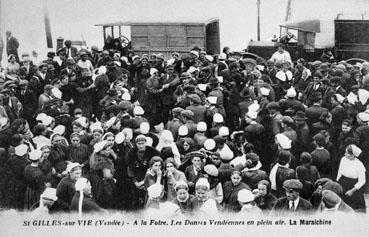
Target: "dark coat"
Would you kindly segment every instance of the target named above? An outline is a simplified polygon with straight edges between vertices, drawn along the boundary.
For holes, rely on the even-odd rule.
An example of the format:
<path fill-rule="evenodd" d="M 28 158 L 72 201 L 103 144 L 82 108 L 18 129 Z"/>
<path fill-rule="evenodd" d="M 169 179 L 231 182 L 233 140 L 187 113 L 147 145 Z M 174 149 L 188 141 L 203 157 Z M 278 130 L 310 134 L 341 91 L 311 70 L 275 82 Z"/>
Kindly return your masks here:
<path fill-rule="evenodd" d="M 142 158 L 140 159 L 137 154 L 137 147 L 132 148 L 127 154 L 128 174 L 129 177 L 133 183 L 137 181 L 137 182 L 141 182 L 144 178 L 147 171 L 149 167 L 149 162 L 152 157 L 156 156 L 160 156 L 160 152 L 154 148 L 146 145 L 146 149 L 144 153 Z"/>
<path fill-rule="evenodd" d="M 193 120 L 196 124 L 202 121 L 205 121 L 206 113 L 207 109 L 206 106 L 202 105 L 192 105 L 187 107 L 186 106 L 186 110 L 191 110 L 194 114 Z"/>
<path fill-rule="evenodd" d="M 276 175 L 276 179 L 277 195 L 275 196 L 280 197 L 284 195 L 283 182 L 289 179 L 293 179 L 296 177 L 295 172 L 293 169 L 283 167 L 279 167 L 277 170 Z"/>
<path fill-rule="evenodd" d="M 57 186 L 56 195 L 60 201 L 64 203 L 64 205 L 71 206 L 72 199 L 74 195 L 75 191 L 75 182 L 71 179 L 69 175 L 65 177 L 64 177 Z"/>
<path fill-rule="evenodd" d="M 280 215 L 284 213 L 291 212 L 292 212 L 289 208 L 289 201 L 286 196 L 282 198 L 278 199 L 272 211 L 273 214 Z M 312 210 L 312 206 L 310 202 L 300 197 L 300 199 L 295 211 L 297 213 L 302 213 L 300 212 L 307 213 Z"/>
<path fill-rule="evenodd" d="M 272 210 L 277 201 L 277 199 L 273 194 L 269 193 L 264 197 L 259 196 L 255 198 L 255 202 L 258 207 L 264 212 L 268 212 Z"/>

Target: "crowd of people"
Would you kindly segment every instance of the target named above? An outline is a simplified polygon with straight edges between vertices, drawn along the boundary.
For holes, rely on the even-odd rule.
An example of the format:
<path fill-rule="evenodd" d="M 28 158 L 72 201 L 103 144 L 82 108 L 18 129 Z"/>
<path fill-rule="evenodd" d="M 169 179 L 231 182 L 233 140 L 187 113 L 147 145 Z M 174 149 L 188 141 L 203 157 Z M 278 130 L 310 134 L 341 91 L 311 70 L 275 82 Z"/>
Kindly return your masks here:
<path fill-rule="evenodd" d="M 0 77 L 0 203 L 1 209 L 37 210 L 49 213 L 67 212 L 104 212 L 108 210 L 138 211 L 143 210 L 161 210 L 182 215 L 205 213 L 210 215 L 223 212 L 285 215 L 289 213 L 303 214 L 324 212 L 366 212 L 364 195 L 369 163 L 369 106 L 369 63 L 352 64 L 327 57 L 322 61 L 306 62 L 302 57 L 294 63 L 282 46 L 267 62 L 245 58 L 238 52 L 230 52 L 229 47 L 215 57 L 195 46 L 189 53 L 174 53 L 167 59 L 161 54 L 137 55 L 131 50 L 124 57 L 118 42 L 105 45 L 101 53 L 96 46 L 78 51 L 67 39 L 65 47 L 55 52 L 49 52 L 43 61 L 24 53 L 19 57 L 9 52 L 8 63 L 2 70 Z"/>

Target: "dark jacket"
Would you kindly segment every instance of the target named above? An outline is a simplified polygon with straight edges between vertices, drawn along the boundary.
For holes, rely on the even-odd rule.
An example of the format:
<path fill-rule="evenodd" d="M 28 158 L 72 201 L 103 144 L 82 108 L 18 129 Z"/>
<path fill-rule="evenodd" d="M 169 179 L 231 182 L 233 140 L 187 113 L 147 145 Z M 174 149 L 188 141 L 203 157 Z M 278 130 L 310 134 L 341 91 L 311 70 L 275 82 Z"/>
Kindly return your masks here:
<path fill-rule="evenodd" d="M 292 213 L 293 213 L 291 209 L 290 211 L 289 205 L 289 201 L 286 196 L 282 198 L 278 199 L 272 211 L 273 214 L 280 215 L 287 212 Z M 301 197 L 299 197 L 299 202 L 295 210 L 295 213 L 307 213 L 312 210 L 312 206 L 310 202 L 306 200 Z"/>
<path fill-rule="evenodd" d="M 132 148 L 128 153 L 127 155 L 128 173 L 129 178 L 131 179 L 133 183 L 137 181 L 138 182 L 142 181 L 144 178 L 147 171 L 149 167 L 149 162 L 152 157 L 161 155 L 159 154 L 161 153 L 154 148 L 146 145 L 146 149 L 141 159 L 138 157 L 137 152 L 137 147 Z"/>

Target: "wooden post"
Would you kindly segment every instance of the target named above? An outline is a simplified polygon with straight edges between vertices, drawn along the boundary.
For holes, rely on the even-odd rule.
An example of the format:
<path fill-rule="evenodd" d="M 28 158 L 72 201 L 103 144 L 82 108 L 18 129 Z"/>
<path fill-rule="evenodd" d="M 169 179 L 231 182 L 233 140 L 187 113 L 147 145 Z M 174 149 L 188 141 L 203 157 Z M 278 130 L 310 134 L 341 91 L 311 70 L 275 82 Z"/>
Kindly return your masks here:
<path fill-rule="evenodd" d="M 260 41 L 260 0 L 257 0 L 257 41 Z"/>
<path fill-rule="evenodd" d="M 48 10 L 47 5 L 47 0 L 44 0 L 43 13 L 44 11 L 44 20 L 46 36 L 47 47 L 49 48 L 53 48 L 52 38 L 50 22 Z"/>

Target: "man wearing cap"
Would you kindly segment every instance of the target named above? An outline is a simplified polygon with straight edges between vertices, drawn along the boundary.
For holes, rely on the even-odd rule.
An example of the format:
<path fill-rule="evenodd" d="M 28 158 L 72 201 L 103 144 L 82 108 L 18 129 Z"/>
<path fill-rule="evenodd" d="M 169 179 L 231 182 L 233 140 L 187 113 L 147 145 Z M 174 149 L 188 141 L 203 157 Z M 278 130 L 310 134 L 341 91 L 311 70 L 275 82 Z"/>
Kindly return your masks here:
<path fill-rule="evenodd" d="M 188 110 L 192 111 L 194 115 L 193 118 L 194 123 L 199 123 L 200 121 L 204 121 L 205 119 L 207 109 L 206 106 L 202 105 L 202 102 L 200 98 L 197 94 L 192 94 L 190 95 L 189 96 L 190 102 L 190 106 L 186 107 L 186 110 Z"/>
<path fill-rule="evenodd" d="M 299 180 L 295 179 L 289 179 L 291 180 L 286 180 L 283 184 L 283 188 L 285 189 L 286 197 L 285 197 L 278 199 L 272 211 L 273 214 L 279 215 L 287 213 L 305 213 L 305 214 L 312 210 L 312 206 L 310 202 L 302 198 L 299 194 L 303 187 L 302 183 Z"/>
<path fill-rule="evenodd" d="M 197 126 L 195 122 L 194 121 L 194 113 L 190 110 L 184 110 L 181 112 L 181 116 L 185 126 L 188 128 L 188 137 L 190 137 L 192 138 L 197 131 Z"/>
<path fill-rule="evenodd" d="M 183 125 L 181 114 L 181 113 L 184 109 L 179 107 L 175 107 L 177 108 L 172 109 L 172 116 L 173 116 L 172 120 L 168 121 L 168 122 L 166 125 L 166 129 L 170 130 L 172 133 L 175 141 L 176 140 L 177 140 L 178 135 L 178 131 L 179 127 Z"/>
<path fill-rule="evenodd" d="M 330 190 L 323 190 L 321 194 L 322 196 L 322 201 L 319 207 L 319 211 L 327 213 L 328 212 L 341 212 L 354 214 L 354 210 L 340 198 L 340 196 L 334 192 Z"/>

